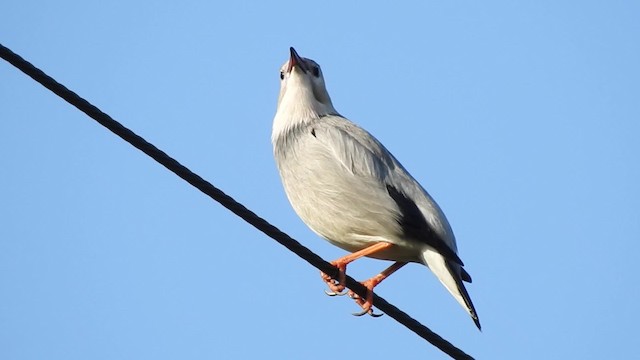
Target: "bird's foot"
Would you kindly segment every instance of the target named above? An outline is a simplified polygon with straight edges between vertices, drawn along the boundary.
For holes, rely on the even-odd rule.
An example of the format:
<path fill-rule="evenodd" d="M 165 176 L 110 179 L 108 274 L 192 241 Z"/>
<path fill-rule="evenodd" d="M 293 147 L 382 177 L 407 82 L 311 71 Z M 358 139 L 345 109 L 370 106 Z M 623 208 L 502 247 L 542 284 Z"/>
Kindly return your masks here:
<path fill-rule="evenodd" d="M 382 313 L 377 314 L 373 312 L 373 288 L 378 285 L 381 280 L 377 276 L 365 281 L 361 284 L 367 288 L 367 295 L 365 299 L 364 299 L 357 294 L 351 290 L 349 290 L 348 294 L 350 298 L 354 299 L 356 303 L 362 308 L 362 312 L 353 313 L 354 316 L 361 316 L 367 314 L 373 317 L 379 317 L 383 315 Z"/>
<path fill-rule="evenodd" d="M 325 273 L 321 271 L 321 276 L 323 280 L 329 286 L 329 291 L 325 290 L 325 293 L 330 296 L 342 296 L 346 294 L 345 290 L 346 276 L 346 264 L 337 260 L 330 263 L 335 266 L 339 269 L 339 276 L 337 280 L 331 277 Z"/>
<path fill-rule="evenodd" d="M 329 296 L 343 296 L 347 294 L 347 291 L 345 291 L 345 287 L 340 285 L 339 285 L 337 281 L 332 279 L 332 280 L 327 282 L 328 287 L 329 285 L 329 290 L 324 290 L 325 294 Z"/>

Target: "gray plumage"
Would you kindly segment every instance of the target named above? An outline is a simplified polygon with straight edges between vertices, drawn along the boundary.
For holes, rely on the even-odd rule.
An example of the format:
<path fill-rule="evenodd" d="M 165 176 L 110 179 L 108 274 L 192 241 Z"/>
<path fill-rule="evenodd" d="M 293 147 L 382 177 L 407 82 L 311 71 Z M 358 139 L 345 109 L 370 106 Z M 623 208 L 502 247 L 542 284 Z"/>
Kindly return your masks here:
<path fill-rule="evenodd" d="M 443 212 L 434 200 L 379 141 L 365 130 L 337 113 L 327 92 L 319 65 L 312 60 L 300 58 L 291 47 L 291 57 L 280 70 L 282 80 L 277 112 L 274 119 L 272 138 L 275 158 L 288 199 L 298 215 L 313 231 L 333 244 L 351 253 L 379 242 L 387 242 L 395 245 L 371 256 L 385 260 L 421 263 L 429 267 L 458 302 L 465 308 L 480 329 L 476 312 L 462 281 L 471 282 L 469 274 L 462 268 L 463 264 L 458 255 L 454 234 Z"/>

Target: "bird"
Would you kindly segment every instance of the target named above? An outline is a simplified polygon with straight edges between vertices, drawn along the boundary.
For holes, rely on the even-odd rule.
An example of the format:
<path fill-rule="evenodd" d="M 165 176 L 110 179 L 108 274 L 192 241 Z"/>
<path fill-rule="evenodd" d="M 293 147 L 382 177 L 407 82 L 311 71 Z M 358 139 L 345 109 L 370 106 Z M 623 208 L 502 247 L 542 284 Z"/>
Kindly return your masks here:
<path fill-rule="evenodd" d="M 321 272 L 322 278 L 329 287 L 328 295 L 344 295 L 347 264 L 363 257 L 393 261 L 393 265 L 362 283 L 367 289 L 367 295 L 364 299 L 351 291 L 347 292 L 363 310 L 353 315 L 382 315 L 373 313 L 373 290 L 375 286 L 408 263 L 426 264 L 453 297 L 466 311 L 477 327 L 481 329 L 479 318 L 463 282 L 471 283 L 471 278 L 458 254 L 456 240 L 450 224 L 438 204 L 389 151 L 372 135 L 360 126 L 339 114 L 334 107 L 326 87 L 322 69 L 314 60 L 301 57 L 292 46 L 289 57 L 280 69 L 280 87 L 276 113 L 273 120 L 271 138 L 276 165 L 287 197 L 294 211 L 311 230 L 332 244 L 350 253 L 330 263 L 339 269 L 337 280 Z"/>

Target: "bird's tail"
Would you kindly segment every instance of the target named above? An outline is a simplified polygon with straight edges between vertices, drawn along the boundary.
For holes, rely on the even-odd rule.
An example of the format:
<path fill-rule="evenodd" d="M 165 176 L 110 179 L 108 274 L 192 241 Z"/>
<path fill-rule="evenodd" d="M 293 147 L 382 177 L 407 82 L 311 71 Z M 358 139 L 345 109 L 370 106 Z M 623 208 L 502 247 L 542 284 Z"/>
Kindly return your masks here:
<path fill-rule="evenodd" d="M 467 272 L 459 265 L 451 262 L 447 260 L 435 250 L 429 248 L 422 252 L 422 259 L 425 265 L 427 265 L 451 294 L 468 313 L 478 328 L 481 329 L 481 326 L 473 304 L 465 287 L 463 281 L 471 282 L 471 278 Z"/>

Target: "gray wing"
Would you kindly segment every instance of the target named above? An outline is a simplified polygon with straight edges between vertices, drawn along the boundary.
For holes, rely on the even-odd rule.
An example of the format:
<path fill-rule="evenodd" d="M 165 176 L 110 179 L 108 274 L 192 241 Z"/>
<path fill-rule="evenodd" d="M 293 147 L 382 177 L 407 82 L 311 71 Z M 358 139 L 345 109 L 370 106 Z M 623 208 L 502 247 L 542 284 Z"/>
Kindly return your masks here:
<path fill-rule="evenodd" d="M 351 122 L 339 116 L 325 116 L 310 124 L 313 136 L 323 144 L 348 173 L 378 183 L 381 189 L 386 189 L 387 195 L 395 203 L 396 213 L 392 215 L 401 227 L 405 236 L 422 242 L 434 248 L 446 258 L 458 264 L 464 265 L 456 253 L 455 237 L 443 213 L 435 202 L 381 143 L 365 130 Z"/>

